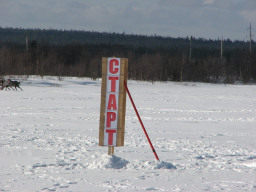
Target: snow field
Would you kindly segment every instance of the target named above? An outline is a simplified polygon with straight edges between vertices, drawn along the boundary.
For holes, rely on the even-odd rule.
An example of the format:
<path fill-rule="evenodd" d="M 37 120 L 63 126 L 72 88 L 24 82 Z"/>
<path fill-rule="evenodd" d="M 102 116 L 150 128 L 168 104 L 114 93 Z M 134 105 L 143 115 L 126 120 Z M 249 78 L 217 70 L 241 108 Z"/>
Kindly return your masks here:
<path fill-rule="evenodd" d="M 107 147 L 98 147 L 98 140 L 101 80 L 93 81 L 89 79 L 70 78 L 66 77 L 62 82 L 53 77 L 42 78 L 32 77 L 22 81 L 21 86 L 24 91 L 0 91 L 0 171 L 0 191 L 256 191 L 256 96 L 256 85 L 221 85 L 197 83 L 155 83 L 128 81 L 128 86 L 153 144 L 161 161 L 157 163 L 127 96 L 125 147 L 115 147 L 115 156 L 107 156 Z"/>

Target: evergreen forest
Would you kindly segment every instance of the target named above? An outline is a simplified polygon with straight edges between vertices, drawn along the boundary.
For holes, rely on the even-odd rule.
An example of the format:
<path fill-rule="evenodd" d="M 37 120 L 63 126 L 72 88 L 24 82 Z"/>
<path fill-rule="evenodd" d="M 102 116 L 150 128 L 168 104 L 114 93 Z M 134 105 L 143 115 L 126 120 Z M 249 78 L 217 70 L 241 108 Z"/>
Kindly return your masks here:
<path fill-rule="evenodd" d="M 216 39 L 216 40 L 188 37 L 182 38 L 176 38 L 153 35 L 149 36 L 132 34 L 88 31 L 56 30 L 50 29 L 46 30 L 38 29 L 4 28 L 0 27 L 0 76 L 13 75 L 26 75 L 57 76 L 61 77 L 65 76 L 88 77 L 95 79 L 101 77 L 101 65 L 102 57 L 123 57 L 128 58 L 129 68 L 128 75 L 129 79 L 152 81 L 193 81 L 217 83 L 233 83 L 238 81 L 246 83 L 256 83 L 256 42 L 233 41 L 226 39 Z"/>

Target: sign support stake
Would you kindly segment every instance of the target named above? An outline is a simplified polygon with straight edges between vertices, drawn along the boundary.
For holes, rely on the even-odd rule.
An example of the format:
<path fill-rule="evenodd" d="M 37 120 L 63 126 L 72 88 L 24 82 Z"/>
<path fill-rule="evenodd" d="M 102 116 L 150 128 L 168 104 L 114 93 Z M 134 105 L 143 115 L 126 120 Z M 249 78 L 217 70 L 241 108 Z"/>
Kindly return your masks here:
<path fill-rule="evenodd" d="M 108 149 L 108 155 L 114 155 L 114 146 L 109 146 Z"/>
<path fill-rule="evenodd" d="M 124 81 L 124 85 L 129 97 L 134 109 L 136 113 L 140 123 L 145 134 L 147 139 L 154 154 L 157 160 L 159 161 L 158 155 L 157 154 L 152 144 L 150 139 L 144 126 L 139 114 L 135 105 L 132 98 L 126 83 L 126 81 Z"/>

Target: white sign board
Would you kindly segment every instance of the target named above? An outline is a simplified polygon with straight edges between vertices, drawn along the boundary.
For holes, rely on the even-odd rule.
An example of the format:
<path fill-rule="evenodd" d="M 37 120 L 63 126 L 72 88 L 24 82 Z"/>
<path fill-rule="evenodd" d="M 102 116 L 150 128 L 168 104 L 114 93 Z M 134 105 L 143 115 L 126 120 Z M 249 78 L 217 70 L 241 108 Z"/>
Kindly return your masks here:
<path fill-rule="evenodd" d="M 126 97 L 126 93 L 124 83 L 127 79 L 128 67 L 128 59 L 122 58 L 103 58 L 102 63 L 102 74 L 101 105 L 100 120 L 99 143 L 100 146 L 124 146 L 124 137 L 125 115 Z"/>
<path fill-rule="evenodd" d="M 105 117 L 104 136 L 104 145 L 107 146 L 116 146 L 117 129 L 118 123 L 117 125 L 118 115 L 118 110 L 119 90 L 120 70 L 120 58 L 108 58 L 107 67 L 107 85 L 106 102 L 106 106 L 105 113 L 106 113 Z"/>

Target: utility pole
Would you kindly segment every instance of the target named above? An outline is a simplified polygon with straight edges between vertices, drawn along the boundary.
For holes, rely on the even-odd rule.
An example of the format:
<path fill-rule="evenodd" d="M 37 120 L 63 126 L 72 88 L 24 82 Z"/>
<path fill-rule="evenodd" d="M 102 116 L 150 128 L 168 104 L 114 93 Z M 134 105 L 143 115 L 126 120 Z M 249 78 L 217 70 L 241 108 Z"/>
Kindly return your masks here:
<path fill-rule="evenodd" d="M 26 32 L 26 50 L 28 53 L 28 34 Z"/>
<path fill-rule="evenodd" d="M 183 82 L 183 68 L 185 61 L 185 55 L 183 50 L 182 63 L 181 62 L 180 76 L 180 82 Z"/>
<path fill-rule="evenodd" d="M 252 51 L 251 45 L 252 39 L 251 26 L 251 22 L 250 24 L 250 55 Z"/>
<path fill-rule="evenodd" d="M 26 72 L 27 74 L 26 69 L 29 65 L 29 47 L 28 42 L 29 44 L 28 40 L 29 42 L 28 37 L 28 32 L 26 32 L 26 36 L 25 40 L 26 46 L 26 65 L 24 65 L 24 70 L 23 68 L 24 72 L 23 72 L 25 76 Z"/>
<path fill-rule="evenodd" d="M 191 48 L 192 44 L 192 37 L 191 35 L 190 41 L 190 45 L 189 58 L 189 67 L 191 65 L 191 61 L 192 51 L 192 46 Z"/>
<path fill-rule="evenodd" d="M 221 61 L 222 63 L 223 55 L 223 38 L 222 36 L 221 43 L 221 47 L 220 51 Z"/>

